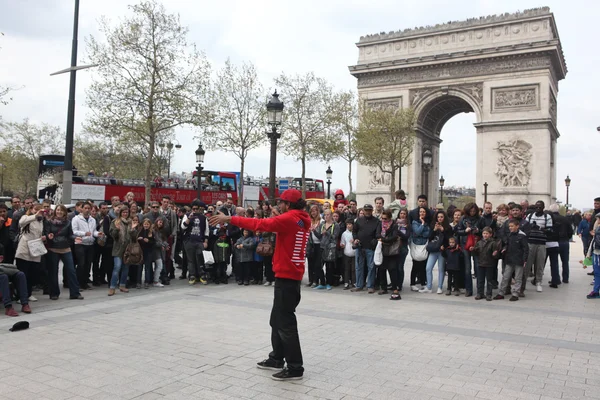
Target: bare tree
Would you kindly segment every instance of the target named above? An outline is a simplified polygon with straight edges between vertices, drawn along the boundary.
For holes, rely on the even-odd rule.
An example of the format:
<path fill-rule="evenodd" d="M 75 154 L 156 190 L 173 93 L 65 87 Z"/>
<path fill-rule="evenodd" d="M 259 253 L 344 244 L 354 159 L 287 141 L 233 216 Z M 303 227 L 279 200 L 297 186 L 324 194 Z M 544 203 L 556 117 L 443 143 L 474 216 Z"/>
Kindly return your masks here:
<path fill-rule="evenodd" d="M 87 123 L 88 130 L 97 134 L 118 137 L 119 142 L 137 146 L 145 157 L 144 177 L 146 202 L 150 201 L 150 193 L 153 165 L 157 144 L 174 128 L 185 124 L 204 125 L 209 118 L 208 99 L 210 95 L 210 67 L 206 57 L 186 40 L 188 29 L 181 25 L 178 15 L 168 14 L 163 5 L 154 0 L 148 0 L 129 7 L 134 14 L 113 27 L 105 17 L 99 22 L 106 41 L 102 42 L 91 36 L 88 41 L 90 62 L 99 64 L 93 83 L 87 91 L 87 104 L 92 111 Z"/>
<path fill-rule="evenodd" d="M 341 158 L 348 162 L 348 179 L 350 191 L 349 194 L 353 192 L 352 171 L 352 165 L 356 158 L 356 152 L 354 148 L 354 142 L 356 138 L 356 133 L 358 129 L 358 104 L 356 95 L 354 91 L 343 91 L 338 94 L 338 100 L 336 103 L 338 107 L 336 114 L 336 123 L 343 141 L 343 150 L 340 154 Z"/>
<path fill-rule="evenodd" d="M 410 164 L 415 135 L 414 125 L 415 121 L 415 114 L 413 109 L 401 109 L 385 107 L 372 107 L 368 105 L 361 107 L 359 126 L 354 143 L 357 158 L 362 164 L 373 167 L 377 167 L 382 173 L 387 173 L 391 175 L 390 193 L 393 199 L 395 189 L 395 181 L 396 171 Z"/>
<path fill-rule="evenodd" d="M 311 72 L 303 76 L 299 75 L 292 76 L 280 75 L 275 81 L 278 90 L 285 105 L 281 145 L 284 153 L 301 161 L 302 191 L 304 196 L 306 192 L 305 176 L 306 172 L 306 162 L 310 160 L 317 160 L 326 161 L 339 157 L 343 152 L 343 144 L 340 133 L 335 127 L 336 98 L 332 86 L 325 80 L 316 76 Z"/>
<path fill-rule="evenodd" d="M 62 154 L 64 150 L 65 133 L 58 127 L 43 123 L 39 124 L 31 123 L 27 118 L 21 122 L 10 122 L 5 124 L 5 129 L 0 134 L 3 144 L 0 153 L 0 163 L 5 164 L 4 183 L 4 188 L 13 191 L 23 193 L 34 193 L 37 185 L 39 157 L 44 154 Z"/>
<path fill-rule="evenodd" d="M 252 63 L 244 63 L 238 68 L 227 60 L 223 69 L 218 72 L 215 87 L 215 101 L 218 112 L 217 119 L 218 123 L 213 127 L 214 133 L 203 138 L 208 144 L 212 148 L 234 153 L 240 160 L 240 172 L 241 182 L 239 182 L 240 192 L 238 199 L 238 205 L 243 199 L 243 183 L 245 168 L 245 161 L 250 151 L 257 148 L 265 141 L 266 135 L 264 134 L 265 94 L 263 87 L 258 78 L 255 67 Z"/>

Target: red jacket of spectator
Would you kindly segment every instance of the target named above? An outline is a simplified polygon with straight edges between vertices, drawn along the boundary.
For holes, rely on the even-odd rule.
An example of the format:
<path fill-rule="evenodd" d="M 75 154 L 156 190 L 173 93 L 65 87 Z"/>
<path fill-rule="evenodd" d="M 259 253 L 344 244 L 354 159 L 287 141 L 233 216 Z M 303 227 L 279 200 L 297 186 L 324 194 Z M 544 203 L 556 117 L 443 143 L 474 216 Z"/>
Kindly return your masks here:
<path fill-rule="evenodd" d="M 337 209 L 338 205 L 338 204 L 342 204 L 347 205 L 349 204 L 348 200 L 345 199 L 345 196 L 343 190 L 339 189 L 335 192 L 334 210 L 335 209 Z"/>

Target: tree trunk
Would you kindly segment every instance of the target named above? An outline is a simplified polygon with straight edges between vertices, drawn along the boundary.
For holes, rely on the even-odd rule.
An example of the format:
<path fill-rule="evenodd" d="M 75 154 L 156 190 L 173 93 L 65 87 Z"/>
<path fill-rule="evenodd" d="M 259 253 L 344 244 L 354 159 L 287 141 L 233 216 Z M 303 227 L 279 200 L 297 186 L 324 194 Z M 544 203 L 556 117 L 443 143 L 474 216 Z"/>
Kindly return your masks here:
<path fill-rule="evenodd" d="M 349 183 L 349 193 L 346 195 L 348 195 L 353 192 L 352 181 L 352 161 L 349 161 L 348 179 Z"/>
<path fill-rule="evenodd" d="M 244 187 L 243 183 L 244 181 L 245 161 L 245 157 L 244 152 L 242 152 L 243 156 L 239 158 L 241 159 L 240 168 L 240 181 L 237 183 L 239 188 L 238 193 L 238 198 L 237 205 L 239 206 L 243 206 Z"/>
<path fill-rule="evenodd" d="M 302 172 L 301 176 L 302 192 L 302 197 L 305 198 L 306 198 L 306 186 L 305 179 L 306 161 L 306 157 L 304 153 L 305 152 L 303 152 L 301 160 Z"/>
<path fill-rule="evenodd" d="M 151 199 L 151 182 L 152 184 L 151 176 L 152 162 L 154 153 L 155 141 L 155 135 L 153 121 L 152 118 L 148 118 L 149 142 L 148 154 L 145 165 L 145 174 L 144 178 L 145 184 L 145 206 L 149 206 Z"/>
<path fill-rule="evenodd" d="M 396 192 L 395 183 L 395 178 L 396 172 L 394 168 L 392 166 L 391 171 L 391 181 L 390 190 L 391 200 L 389 201 L 394 201 L 395 197 L 395 190 Z"/>

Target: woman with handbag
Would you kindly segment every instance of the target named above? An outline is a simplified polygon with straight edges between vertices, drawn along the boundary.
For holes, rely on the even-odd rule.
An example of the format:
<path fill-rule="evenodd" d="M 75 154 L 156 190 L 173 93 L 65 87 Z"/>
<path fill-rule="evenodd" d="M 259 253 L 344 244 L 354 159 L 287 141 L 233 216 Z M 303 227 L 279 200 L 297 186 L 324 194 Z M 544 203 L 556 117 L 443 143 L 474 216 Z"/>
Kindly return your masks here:
<path fill-rule="evenodd" d="M 433 269 L 437 261 L 438 264 L 438 285 L 437 294 L 443 294 L 442 288 L 445 276 L 445 259 L 443 256 L 443 252 L 448 246 L 449 239 L 452 235 L 452 229 L 450 226 L 447 215 L 444 211 L 437 211 L 434 216 L 434 221 L 431 226 L 431 232 L 429 242 L 427 246 L 428 256 L 426 267 L 427 286 L 419 291 L 419 293 L 432 293 L 433 275 Z"/>
<path fill-rule="evenodd" d="M 411 291 L 420 291 L 426 284 L 426 266 L 428 253 L 426 248 L 431 231 L 429 225 L 429 212 L 427 208 L 423 207 L 419 207 L 418 211 L 419 219 L 411 221 L 412 234 L 410 240 L 410 251 L 413 264 L 411 271 Z"/>
<path fill-rule="evenodd" d="M 378 269 L 378 275 L 380 286 L 379 295 L 383 295 L 388 293 L 387 288 L 387 274 L 389 271 L 393 293 L 391 297 L 392 300 L 400 300 L 399 290 L 397 264 L 397 259 L 401 245 L 396 222 L 392 220 L 392 213 L 388 208 L 381 213 L 380 222 L 377 227 L 376 234 L 376 238 L 382 245 L 383 262 Z"/>
<path fill-rule="evenodd" d="M 46 238 L 43 234 L 43 228 L 44 212 L 41 204 L 36 204 L 25 213 L 19 220 L 20 236 L 15 256 L 17 268 L 25 274 L 27 282 L 27 296 L 30 301 L 38 301 L 32 294 L 32 285 L 36 277 L 35 273 L 39 268 L 41 256 L 46 253 L 37 250 L 40 248 L 40 241 L 45 242 Z"/>
<path fill-rule="evenodd" d="M 81 295 L 71 251 L 71 247 L 73 234 L 71 223 L 68 219 L 68 211 L 64 205 L 58 205 L 55 210 L 54 217 L 44 221 L 44 228 L 43 235 L 46 236 L 49 253 L 47 257 L 48 261 L 49 293 L 51 300 L 57 300 L 60 294 L 59 280 L 58 278 L 59 262 L 62 261 L 64 271 L 65 269 L 70 293 L 70 299 L 84 300 Z"/>
<path fill-rule="evenodd" d="M 405 262 L 409 252 L 409 244 L 411 232 L 411 226 L 408 221 L 408 211 L 406 208 L 402 208 L 399 212 L 396 221 L 399 236 L 401 243 L 397 260 L 397 266 L 396 266 L 398 277 L 398 291 L 401 292 L 405 276 Z"/>
<path fill-rule="evenodd" d="M 320 210 L 318 205 L 312 205 L 309 212 L 309 216 L 311 220 L 310 234 L 306 251 L 306 255 L 308 262 L 308 287 L 316 287 L 318 284 L 318 277 L 317 272 L 319 267 L 322 267 L 322 260 L 320 243 L 323 220 L 321 219 Z"/>
<path fill-rule="evenodd" d="M 129 265 L 125 263 L 124 258 L 125 253 L 129 245 L 137 240 L 138 226 L 131 222 L 129 218 L 129 208 L 124 205 L 118 210 L 117 217 L 112 222 L 110 226 L 110 234 L 114 241 L 112 250 L 112 254 L 114 261 L 114 265 L 108 293 L 108 296 L 114 296 L 116 289 L 118 283 L 119 285 L 119 290 L 126 293 L 130 290 L 126 288 Z"/>
<path fill-rule="evenodd" d="M 338 224 L 334 222 L 331 209 L 329 208 L 325 208 L 323 213 L 324 217 L 324 221 L 321 227 L 320 252 L 322 256 L 322 260 L 316 272 L 319 283 L 314 289 L 320 290 L 324 289 L 331 290 L 334 282 L 335 270 L 335 262 L 337 255 L 337 239 L 340 233 L 340 228 Z M 323 270 L 323 263 L 325 263 L 326 275 Z"/>

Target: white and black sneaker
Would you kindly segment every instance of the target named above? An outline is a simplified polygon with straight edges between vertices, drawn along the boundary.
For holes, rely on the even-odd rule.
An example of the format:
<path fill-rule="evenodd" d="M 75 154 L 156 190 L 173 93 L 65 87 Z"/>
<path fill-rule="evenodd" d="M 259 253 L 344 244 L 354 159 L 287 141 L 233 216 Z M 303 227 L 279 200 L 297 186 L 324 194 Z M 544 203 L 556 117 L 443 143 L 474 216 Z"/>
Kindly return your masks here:
<path fill-rule="evenodd" d="M 284 363 L 283 361 L 279 362 L 271 359 L 266 359 L 262 361 L 257 363 L 257 368 L 261 369 L 272 370 L 280 370 L 284 369 Z"/>
<path fill-rule="evenodd" d="M 276 373 L 272 375 L 272 380 L 282 381 L 295 380 L 299 380 L 303 378 L 303 372 L 301 371 L 290 370 L 286 368 L 285 368 L 280 372 Z"/>

